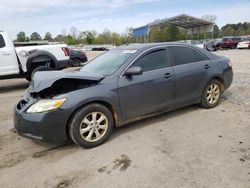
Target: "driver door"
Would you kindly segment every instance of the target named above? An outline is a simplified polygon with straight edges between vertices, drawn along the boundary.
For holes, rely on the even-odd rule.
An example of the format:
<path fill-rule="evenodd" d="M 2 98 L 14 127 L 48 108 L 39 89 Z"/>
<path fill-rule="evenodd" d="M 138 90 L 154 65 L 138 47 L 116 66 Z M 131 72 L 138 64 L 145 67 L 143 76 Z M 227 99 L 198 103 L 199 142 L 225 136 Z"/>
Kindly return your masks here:
<path fill-rule="evenodd" d="M 118 88 L 120 104 L 121 109 L 124 121 L 136 118 L 140 116 L 163 110 L 170 108 L 173 103 L 174 95 L 174 79 L 173 81 L 174 73 L 173 68 L 168 64 L 167 57 L 166 49 L 162 49 L 158 49 L 152 50 L 141 56 L 138 60 L 134 62 L 131 66 L 140 66 L 143 70 L 143 74 L 129 77 L 123 75 L 118 81 Z"/>

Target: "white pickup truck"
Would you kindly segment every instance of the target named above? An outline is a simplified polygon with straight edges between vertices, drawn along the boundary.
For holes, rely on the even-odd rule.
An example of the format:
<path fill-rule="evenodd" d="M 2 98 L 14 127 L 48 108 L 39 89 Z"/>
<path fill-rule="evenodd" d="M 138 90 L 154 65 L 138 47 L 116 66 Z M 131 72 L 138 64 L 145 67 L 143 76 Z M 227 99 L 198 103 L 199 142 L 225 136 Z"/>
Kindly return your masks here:
<path fill-rule="evenodd" d="M 15 78 L 20 77 L 24 77 L 28 80 L 31 80 L 32 74 L 37 71 L 52 70 L 59 70 L 63 68 L 71 66 L 70 57 L 70 52 L 66 44 L 50 45 L 40 45 L 30 46 L 16 47 L 15 49 L 13 42 L 9 38 L 6 32 L 0 31 L 0 79 Z"/>

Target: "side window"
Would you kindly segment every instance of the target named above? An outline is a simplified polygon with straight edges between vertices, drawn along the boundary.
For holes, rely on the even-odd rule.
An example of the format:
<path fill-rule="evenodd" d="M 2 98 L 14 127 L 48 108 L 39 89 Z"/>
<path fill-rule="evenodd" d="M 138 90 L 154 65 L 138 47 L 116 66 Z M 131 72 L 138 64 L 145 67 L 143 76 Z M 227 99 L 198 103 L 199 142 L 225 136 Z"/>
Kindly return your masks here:
<path fill-rule="evenodd" d="M 154 70 L 162 68 L 167 67 L 166 60 L 166 50 L 156 50 L 158 51 L 149 52 L 151 53 L 147 54 L 141 58 L 135 63 L 134 62 L 133 66 L 138 66 L 142 67 L 143 71 L 144 72 L 152 70 Z"/>
<path fill-rule="evenodd" d="M 5 46 L 5 42 L 3 37 L 0 33 L 0 48 L 6 47 Z"/>
<path fill-rule="evenodd" d="M 200 53 L 193 49 L 188 47 L 178 46 L 170 46 L 169 49 L 170 53 L 172 56 L 172 60 L 174 61 L 174 65 L 181 65 L 195 62 L 204 61 L 208 59 Z"/>

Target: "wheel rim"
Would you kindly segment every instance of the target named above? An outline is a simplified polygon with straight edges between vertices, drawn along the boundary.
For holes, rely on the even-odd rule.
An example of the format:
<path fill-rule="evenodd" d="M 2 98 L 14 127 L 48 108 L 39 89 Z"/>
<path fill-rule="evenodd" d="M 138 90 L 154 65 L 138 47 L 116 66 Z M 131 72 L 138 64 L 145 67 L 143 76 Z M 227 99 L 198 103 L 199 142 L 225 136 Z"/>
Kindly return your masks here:
<path fill-rule="evenodd" d="M 81 137 L 86 141 L 89 142 L 95 142 L 99 140 L 106 134 L 108 127 L 108 120 L 106 116 L 103 113 L 99 112 L 91 112 L 90 114 L 86 115 L 83 119 L 80 124 L 80 129 L 79 129 Z"/>
<path fill-rule="evenodd" d="M 209 104 L 214 104 L 218 101 L 220 93 L 220 90 L 218 85 L 214 83 L 210 85 L 207 90 L 207 100 Z"/>

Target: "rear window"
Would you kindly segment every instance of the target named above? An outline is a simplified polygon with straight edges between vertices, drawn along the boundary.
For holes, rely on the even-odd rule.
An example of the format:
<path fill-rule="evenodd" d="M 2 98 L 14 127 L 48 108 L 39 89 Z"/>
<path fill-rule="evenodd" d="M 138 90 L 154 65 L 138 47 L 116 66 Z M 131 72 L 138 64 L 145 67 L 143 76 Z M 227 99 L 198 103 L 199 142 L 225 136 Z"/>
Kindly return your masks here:
<path fill-rule="evenodd" d="M 235 42 L 240 41 L 240 38 L 233 38 L 231 39 Z"/>
<path fill-rule="evenodd" d="M 3 37 L 0 33 L 0 48 L 6 47 L 5 46 L 5 42 Z"/>
<path fill-rule="evenodd" d="M 177 46 L 170 46 L 169 49 L 170 53 L 172 57 L 172 61 L 173 61 L 175 66 L 180 65 L 196 62 L 203 61 L 207 60 L 208 59 L 199 52 L 189 47 Z"/>

